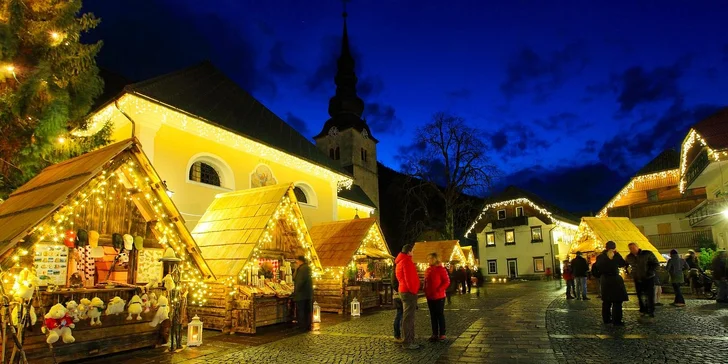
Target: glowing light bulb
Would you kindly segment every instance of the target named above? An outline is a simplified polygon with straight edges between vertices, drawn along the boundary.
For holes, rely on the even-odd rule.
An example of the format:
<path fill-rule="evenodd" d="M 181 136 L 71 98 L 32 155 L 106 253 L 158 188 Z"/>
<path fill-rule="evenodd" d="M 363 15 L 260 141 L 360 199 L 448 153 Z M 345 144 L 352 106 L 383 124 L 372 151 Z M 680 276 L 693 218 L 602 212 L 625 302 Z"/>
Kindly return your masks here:
<path fill-rule="evenodd" d="M 61 144 L 65 143 L 66 140 L 64 136 L 63 138 L 62 136 L 58 138 L 58 142 Z"/>
<path fill-rule="evenodd" d="M 15 66 L 10 65 L 6 66 L 6 70 L 9 72 L 14 72 L 15 68 L 13 67 Z"/>
<path fill-rule="evenodd" d="M 59 40 L 60 38 L 60 34 L 57 32 L 51 32 L 50 35 L 53 40 Z"/>

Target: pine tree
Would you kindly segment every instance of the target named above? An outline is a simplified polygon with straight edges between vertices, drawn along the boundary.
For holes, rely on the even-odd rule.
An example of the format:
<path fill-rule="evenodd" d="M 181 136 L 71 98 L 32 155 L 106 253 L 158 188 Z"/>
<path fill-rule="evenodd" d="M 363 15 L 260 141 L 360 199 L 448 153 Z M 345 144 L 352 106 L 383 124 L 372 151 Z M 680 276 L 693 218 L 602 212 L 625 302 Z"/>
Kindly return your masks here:
<path fill-rule="evenodd" d="M 110 124 L 95 132 L 78 133 L 87 129 L 86 118 L 96 97 L 103 92 L 103 83 L 94 59 L 102 46 L 101 42 L 90 44 L 81 44 L 81 34 L 97 26 L 100 20 L 91 14 L 80 14 L 82 0 L 0 0 L 0 198 L 4 197 L 34 176 L 43 168 L 108 143 L 110 135 Z"/>

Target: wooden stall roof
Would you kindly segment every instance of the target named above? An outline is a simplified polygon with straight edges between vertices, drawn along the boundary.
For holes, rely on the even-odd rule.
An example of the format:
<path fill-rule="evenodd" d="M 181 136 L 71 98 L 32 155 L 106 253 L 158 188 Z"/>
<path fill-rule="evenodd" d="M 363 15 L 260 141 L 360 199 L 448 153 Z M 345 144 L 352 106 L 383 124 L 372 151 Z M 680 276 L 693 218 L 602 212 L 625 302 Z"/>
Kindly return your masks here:
<path fill-rule="evenodd" d="M 303 217 L 296 202 L 292 184 L 280 184 L 269 186 L 219 194 L 209 207 L 193 230 L 192 235 L 199 245 L 203 256 L 214 273 L 219 276 L 237 276 L 243 269 L 255 248 L 259 246 L 261 237 L 286 195 L 294 204 L 297 218 L 304 228 Z M 314 264 L 319 264 L 318 259 L 314 259 Z M 310 239 L 307 232 L 305 238 Z M 316 255 L 314 247 L 312 254 Z"/>
<path fill-rule="evenodd" d="M 605 217 L 601 218 L 593 217 L 584 217 L 579 227 L 580 232 L 589 229 L 598 241 L 596 242 L 589 238 L 576 244 L 572 248 L 572 253 L 581 252 L 590 252 L 595 251 L 595 242 L 602 246 L 609 241 L 614 241 L 617 246 L 617 250 L 623 257 L 630 253 L 628 247 L 629 243 L 634 242 L 643 250 L 648 250 L 654 253 L 659 261 L 664 262 L 665 260 L 659 252 L 629 219 L 625 217 Z"/>
<path fill-rule="evenodd" d="M 375 226 L 384 244 L 386 251 L 370 246 L 364 247 L 366 255 L 376 258 L 392 258 L 383 236 L 375 218 L 371 217 L 369 218 L 327 222 L 318 224 L 311 227 L 310 234 L 314 244 L 315 249 L 323 267 L 345 267 L 351 260 L 353 256 L 361 246 L 370 229 Z"/>
<path fill-rule="evenodd" d="M 447 240 L 443 241 L 416 242 L 413 249 L 413 261 L 416 263 L 428 263 L 427 255 L 434 252 L 438 254 L 441 261 L 446 262 L 449 260 L 452 255 L 454 250 L 458 250 L 464 256 L 464 254 L 458 240 Z"/>
<path fill-rule="evenodd" d="M 31 232 L 33 228 L 48 218 L 90 181 L 109 168 L 113 161 L 130 155 L 154 184 L 162 182 L 138 144 L 137 139 L 127 139 L 54 165 L 45 168 L 35 177 L 12 193 L 6 201 L 0 205 L 0 255 L 4 254 L 27 235 Z M 159 193 L 158 197 L 166 210 L 167 215 L 174 221 L 180 233 L 180 239 L 186 244 L 188 252 L 191 256 L 203 275 L 208 276 L 212 273 L 200 256 L 197 246 L 185 226 L 179 212 L 169 197 L 164 193 Z"/>

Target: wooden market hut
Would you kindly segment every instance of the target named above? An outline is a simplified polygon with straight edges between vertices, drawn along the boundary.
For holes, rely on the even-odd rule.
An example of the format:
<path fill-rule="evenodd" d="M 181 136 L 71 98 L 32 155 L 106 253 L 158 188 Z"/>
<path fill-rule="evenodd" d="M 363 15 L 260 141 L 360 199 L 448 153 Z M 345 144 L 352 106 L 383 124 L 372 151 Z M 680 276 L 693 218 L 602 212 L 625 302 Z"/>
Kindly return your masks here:
<path fill-rule="evenodd" d="M 602 252 L 607 241 L 614 241 L 617 247 L 617 251 L 624 257 L 630 253 L 628 246 L 630 242 L 635 242 L 643 250 L 647 250 L 652 251 L 660 262 L 665 262 L 666 260 L 633 223 L 627 217 L 583 217 L 570 250 L 570 258 L 573 258 L 577 252 L 586 253 L 590 258 Z"/>
<path fill-rule="evenodd" d="M 466 265 L 472 269 L 478 268 L 477 261 L 474 254 L 472 247 L 473 246 L 462 246 L 461 248 L 465 257 Z"/>
<path fill-rule="evenodd" d="M 44 315 L 53 304 L 98 297 L 106 304 L 116 295 L 128 303 L 134 294 L 141 294 L 141 286 L 162 279 L 166 268 L 159 260 L 167 246 L 186 254 L 181 266 L 190 268 L 186 273 L 202 279 L 212 275 L 184 224 L 184 220 L 168 196 L 162 182 L 135 139 L 128 139 L 46 168 L 10 195 L 0 206 L 0 254 L 6 274 L 31 271 L 39 278 L 39 288 L 31 301 L 38 316 L 35 326 L 25 329 L 23 346 L 30 363 L 64 362 L 157 345 L 162 326 L 150 327 L 149 323 L 156 313 L 155 309 L 141 315 L 142 320 L 126 321 L 126 307 L 124 314 L 101 317 L 102 326 L 91 326 L 88 319 L 80 320 L 72 331 L 75 342 L 67 345 L 60 340 L 50 348 L 41 329 Z M 136 246 L 130 251 L 116 249 L 112 243 L 114 234 L 128 234 L 139 238 Z M 89 246 L 75 240 L 81 229 L 98 238 L 97 247 L 95 238 L 89 239 Z M 14 347 L 12 339 L 4 336 L 3 351 L 7 360 Z M 157 284 L 150 284 L 151 292 L 158 296 L 168 294 Z M 11 284 L 3 286 L 3 292 L 10 295 Z"/>
<path fill-rule="evenodd" d="M 209 285 L 211 295 L 203 307 L 190 307 L 190 315 L 197 314 L 208 328 L 220 330 L 227 333 L 255 333 L 258 327 L 291 321 L 294 316 L 289 304 L 292 287 L 290 264 L 300 255 L 306 256 L 310 261 L 312 271 L 321 273 L 321 265 L 312 243 L 302 214 L 295 196 L 293 183 L 270 186 L 219 194 L 212 203 L 191 233 L 199 245 L 202 255 L 218 279 Z M 265 279 L 258 279 L 260 271 Z"/>
<path fill-rule="evenodd" d="M 324 270 L 324 275 L 317 280 L 314 298 L 324 312 L 349 313 L 351 301 L 356 298 L 362 309 L 379 307 L 390 300 L 383 279 L 390 279 L 393 258 L 390 252 L 376 218 L 369 218 L 321 223 L 311 227 L 310 234 Z"/>
<path fill-rule="evenodd" d="M 455 267 L 466 264 L 466 258 L 458 240 L 446 240 L 442 241 L 438 241 L 416 242 L 413 248 L 413 260 L 422 275 L 428 266 L 427 256 L 431 253 L 437 253 L 444 265 L 449 266 L 455 266 Z"/>

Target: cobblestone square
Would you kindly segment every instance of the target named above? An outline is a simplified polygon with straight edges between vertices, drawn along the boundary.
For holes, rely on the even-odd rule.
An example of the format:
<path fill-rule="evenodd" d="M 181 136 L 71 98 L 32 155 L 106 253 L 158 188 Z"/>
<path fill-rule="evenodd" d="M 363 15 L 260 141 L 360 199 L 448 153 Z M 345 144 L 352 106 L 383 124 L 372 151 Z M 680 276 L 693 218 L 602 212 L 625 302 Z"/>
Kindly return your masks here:
<path fill-rule="evenodd" d="M 476 294 L 454 296 L 452 305 L 446 306 L 448 341 L 441 343 L 430 343 L 426 341 L 430 333 L 429 318 L 424 300 L 420 300 L 416 324 L 419 350 L 406 351 L 391 339 L 393 310 L 382 310 L 366 313 L 362 317 L 351 319 L 336 315 L 325 315 L 320 331 L 305 334 L 296 332 L 283 325 L 272 327 L 255 336 L 209 334 L 203 347 L 187 349 L 172 356 L 161 349 L 150 349 L 92 360 L 86 363 L 183 363 L 187 364 L 220 363 L 467 363 L 720 363 L 728 362 L 728 306 L 720 306 L 711 301 L 689 298 L 686 308 L 676 308 L 669 305 L 673 296 L 664 295 L 653 322 L 640 322 L 636 299 L 633 295 L 624 306 L 626 327 L 620 328 L 602 325 L 600 317 L 601 301 L 593 296 L 591 301 L 566 300 L 559 282 L 515 282 L 506 284 L 488 284 L 479 298 Z"/>

